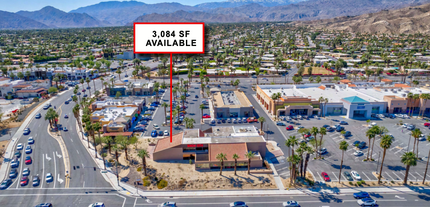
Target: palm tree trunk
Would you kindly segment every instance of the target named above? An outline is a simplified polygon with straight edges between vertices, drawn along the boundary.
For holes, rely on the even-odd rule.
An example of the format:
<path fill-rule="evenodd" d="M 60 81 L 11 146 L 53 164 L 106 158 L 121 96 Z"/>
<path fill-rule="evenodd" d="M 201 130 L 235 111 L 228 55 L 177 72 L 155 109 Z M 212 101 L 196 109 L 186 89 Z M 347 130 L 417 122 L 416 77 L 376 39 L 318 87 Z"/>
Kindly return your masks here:
<path fill-rule="evenodd" d="M 95 158 L 98 158 L 97 151 L 97 147 L 95 137 L 93 132 L 93 140 L 95 151 Z"/>
<path fill-rule="evenodd" d="M 338 183 L 340 183 L 341 174 L 343 165 L 344 151 L 343 149 L 342 151 L 342 155 L 340 169 L 339 175 L 339 179 Z"/>
<path fill-rule="evenodd" d="M 144 156 L 142 159 L 142 163 L 144 171 L 144 175 L 147 176 L 146 162 L 146 158 Z"/>
<path fill-rule="evenodd" d="M 126 160 L 128 160 L 128 153 L 127 146 L 125 147 L 124 148 Z"/>
<path fill-rule="evenodd" d="M 250 169 L 251 159 L 248 159 L 248 174 L 250 174 Z"/>
<path fill-rule="evenodd" d="M 418 155 L 419 151 L 418 153 L 419 149 L 419 141 L 417 141 L 416 146 L 416 156 L 418 159 Z M 429 159 L 430 159 L 430 158 L 429 157 Z"/>
<path fill-rule="evenodd" d="M 223 163 L 223 161 L 221 161 L 220 171 L 220 175 L 222 175 Z"/>
<path fill-rule="evenodd" d="M 366 160 L 369 160 L 370 147 L 370 143 L 371 141 L 369 137 L 369 144 L 367 156 Z"/>
<path fill-rule="evenodd" d="M 237 163 L 237 159 L 235 159 L 234 172 L 235 175 L 238 175 L 236 173 Z"/>
<path fill-rule="evenodd" d="M 104 170 L 106 170 L 106 166 L 105 157 L 101 157 L 103 158 L 104 168 Z"/>
<path fill-rule="evenodd" d="M 410 165 L 407 165 L 405 174 L 404 183 L 402 184 L 407 184 L 407 180 L 410 167 Z"/>
<path fill-rule="evenodd" d="M 304 162 L 303 157 L 303 153 L 300 157 L 300 176 L 303 177 L 303 160 Z"/>
<path fill-rule="evenodd" d="M 370 160 L 372 160 L 373 149 L 375 140 L 377 138 L 373 138 L 372 147 L 370 156 Z"/>
<path fill-rule="evenodd" d="M 378 184 L 380 184 L 382 176 L 382 171 L 385 157 L 386 153 L 386 148 L 384 148 L 383 155 L 381 163 L 379 175 L 378 180 Z"/>
<path fill-rule="evenodd" d="M 422 184 L 426 183 L 425 182 L 427 172 L 430 158 L 430 150 L 429 148 L 428 158 L 425 171 L 423 180 Z"/>
<path fill-rule="evenodd" d="M 303 168 L 304 173 L 303 171 L 304 176 L 302 177 L 306 178 L 306 172 L 308 164 L 309 158 L 310 158 L 310 154 L 307 153 L 306 155 L 304 169 Z"/>
<path fill-rule="evenodd" d="M 414 136 L 414 140 L 413 151 L 415 153 L 416 140 L 417 140 Z M 412 132 L 411 131 L 411 133 L 412 133 Z"/>

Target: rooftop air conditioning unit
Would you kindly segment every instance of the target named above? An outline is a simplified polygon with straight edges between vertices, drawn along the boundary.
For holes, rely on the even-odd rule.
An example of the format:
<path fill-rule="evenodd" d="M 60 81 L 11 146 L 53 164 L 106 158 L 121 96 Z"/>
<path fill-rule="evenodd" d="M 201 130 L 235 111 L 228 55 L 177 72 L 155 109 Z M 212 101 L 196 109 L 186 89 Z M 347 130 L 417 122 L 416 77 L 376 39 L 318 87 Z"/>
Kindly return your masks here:
<path fill-rule="evenodd" d="M 407 94 L 405 93 L 401 95 L 404 97 L 406 97 Z"/>

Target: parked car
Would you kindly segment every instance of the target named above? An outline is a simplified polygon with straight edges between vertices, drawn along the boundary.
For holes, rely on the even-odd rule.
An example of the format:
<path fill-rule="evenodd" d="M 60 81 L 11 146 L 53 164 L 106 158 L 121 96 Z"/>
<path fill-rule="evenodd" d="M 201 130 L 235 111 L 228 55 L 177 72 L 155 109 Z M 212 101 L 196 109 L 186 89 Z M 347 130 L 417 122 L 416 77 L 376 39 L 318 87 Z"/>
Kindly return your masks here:
<path fill-rule="evenodd" d="M 151 135 L 151 137 L 157 137 L 158 135 L 157 131 L 156 130 L 152 130 Z"/>
<path fill-rule="evenodd" d="M 0 189 L 3 190 L 7 189 L 12 183 L 13 183 L 11 179 L 7 179 L 3 181 L 2 182 L 0 185 Z"/>
<path fill-rule="evenodd" d="M 164 135 L 163 131 L 159 131 L 158 134 L 158 136 L 163 136 Z"/>
<path fill-rule="evenodd" d="M 353 181 L 353 180 L 350 173 L 348 171 L 344 171 L 345 178 L 349 181 Z"/>
<path fill-rule="evenodd" d="M 415 128 L 415 126 L 411 124 L 412 125 L 410 125 L 406 128 L 409 130 L 414 130 Z"/>
<path fill-rule="evenodd" d="M 361 142 L 357 140 L 353 142 L 353 146 L 358 146 L 360 143 Z"/>
<path fill-rule="evenodd" d="M 358 205 L 363 206 L 374 206 L 376 205 L 376 201 L 371 198 L 364 198 L 366 199 L 362 199 L 357 201 Z"/>
<path fill-rule="evenodd" d="M 430 123 L 424 123 L 425 128 L 426 127 L 429 127 L 430 125 Z"/>
<path fill-rule="evenodd" d="M 291 125 L 290 125 L 286 127 L 286 130 L 294 130 L 294 127 Z"/>
<path fill-rule="evenodd" d="M 359 149 L 362 149 L 366 147 L 366 142 L 363 141 L 361 142 L 360 143 L 358 146 Z"/>
<path fill-rule="evenodd" d="M 288 202 L 283 202 L 282 206 L 285 207 L 300 207 L 299 203 L 296 201 L 286 201 Z"/>
<path fill-rule="evenodd" d="M 344 121 L 340 121 L 340 124 L 343 125 L 348 125 L 348 122 Z"/>
<path fill-rule="evenodd" d="M 339 125 L 336 129 L 337 132 L 340 132 L 344 130 L 344 127 L 340 126 Z"/>
<path fill-rule="evenodd" d="M 202 118 L 210 118 L 212 117 L 208 114 L 203 114 Z"/>
<path fill-rule="evenodd" d="M 89 207 L 105 207 L 104 203 L 100 202 L 95 202 L 97 203 L 94 203 L 88 206 Z"/>
<path fill-rule="evenodd" d="M 351 174 L 353 178 L 357 180 L 361 180 L 361 176 L 357 173 L 359 172 L 353 171 L 351 171 Z"/>
<path fill-rule="evenodd" d="M 67 127 L 65 127 L 64 126 L 63 131 L 68 131 Z"/>
<path fill-rule="evenodd" d="M 257 121 L 259 120 L 254 117 L 249 117 L 247 120 L 248 123 L 257 122 L 259 122 Z"/>
<path fill-rule="evenodd" d="M 158 130 L 159 129 L 161 128 L 156 124 L 153 124 L 153 128 Z"/>
<path fill-rule="evenodd" d="M 374 126 L 378 125 L 377 124 L 376 122 L 373 122 L 369 125 Z"/>
<path fill-rule="evenodd" d="M 326 182 L 329 182 L 330 180 L 330 178 L 326 172 L 322 172 L 321 174 L 323 178 Z"/>
<path fill-rule="evenodd" d="M 355 151 L 353 154 L 356 156 L 362 156 L 363 154 L 363 152 L 361 151 Z"/>
<path fill-rule="evenodd" d="M 169 131 L 167 130 L 164 131 L 164 136 L 169 136 Z"/>
<path fill-rule="evenodd" d="M 238 201 L 230 203 L 230 207 L 247 207 L 246 203 L 242 201 Z"/>
<path fill-rule="evenodd" d="M 328 152 L 326 148 L 322 148 L 317 151 L 321 154 L 326 154 Z"/>
<path fill-rule="evenodd" d="M 65 113 L 64 118 L 69 118 L 67 114 L 66 115 Z"/>
<path fill-rule="evenodd" d="M 350 131 L 346 131 L 344 135 L 346 137 L 352 136 L 351 132 Z"/>
<path fill-rule="evenodd" d="M 361 192 L 354 193 L 353 196 L 355 199 L 359 199 L 368 198 L 371 196 L 366 192 L 361 191 Z"/>
<path fill-rule="evenodd" d="M 404 128 L 406 128 L 410 125 L 408 123 L 404 123 L 402 126 Z"/>
<path fill-rule="evenodd" d="M 16 178 L 18 174 L 17 169 L 13 168 L 13 170 L 12 168 L 9 174 L 9 178 Z"/>
<path fill-rule="evenodd" d="M 279 121 L 275 123 L 277 124 L 275 125 L 280 126 L 285 126 L 287 125 L 283 122 Z"/>

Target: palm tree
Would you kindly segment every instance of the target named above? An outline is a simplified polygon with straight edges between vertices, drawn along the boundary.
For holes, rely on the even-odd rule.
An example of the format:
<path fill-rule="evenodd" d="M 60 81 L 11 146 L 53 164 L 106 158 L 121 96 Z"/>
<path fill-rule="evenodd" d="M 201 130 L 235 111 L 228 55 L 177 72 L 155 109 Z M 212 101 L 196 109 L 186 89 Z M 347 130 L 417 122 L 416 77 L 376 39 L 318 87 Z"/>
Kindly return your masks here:
<path fill-rule="evenodd" d="M 167 122 L 167 111 L 166 110 L 168 106 L 169 108 L 169 104 L 168 104 L 165 102 L 164 102 L 160 105 L 163 107 L 164 107 L 165 116 L 164 116 L 166 124 Z"/>
<path fill-rule="evenodd" d="M 248 160 L 248 174 L 250 174 L 250 170 L 251 160 L 255 155 L 255 153 L 251 151 L 248 151 L 245 155 L 245 156 Z"/>
<path fill-rule="evenodd" d="M 237 165 L 237 159 L 241 158 L 239 156 L 239 154 L 238 156 L 235 152 L 235 155 L 234 153 L 232 157 L 234 160 L 234 174 L 237 175 L 236 173 Z"/>
<path fill-rule="evenodd" d="M 370 128 L 371 129 L 367 130 L 366 135 L 367 136 L 369 141 L 368 142 L 368 147 L 369 145 L 368 149 L 368 152 L 366 160 L 369 160 L 370 146 L 372 137 L 373 138 L 375 138 L 375 134 L 374 129 Z"/>
<path fill-rule="evenodd" d="M 121 145 L 121 148 L 124 149 L 125 155 L 126 160 L 128 160 L 128 151 L 127 149 L 129 144 L 128 139 L 127 137 L 119 135 L 115 138 L 115 142 L 120 145 Z"/>
<path fill-rule="evenodd" d="M 292 172 L 294 173 L 290 174 L 290 178 L 291 184 L 294 180 L 295 181 L 296 177 L 296 170 L 295 166 L 300 163 L 300 157 L 298 155 L 294 155 L 287 158 L 287 160 L 288 162 L 292 163 Z M 294 183 L 295 186 L 295 182 Z"/>
<path fill-rule="evenodd" d="M 89 88 L 89 84 L 91 81 L 89 77 L 87 77 L 85 81 L 88 85 Z M 88 89 L 89 93 L 89 97 L 91 97 L 91 88 Z M 95 89 L 94 88 L 94 90 L 95 90 Z"/>
<path fill-rule="evenodd" d="M 291 148 L 291 152 L 292 152 L 290 156 L 290 157 L 294 156 L 294 148 L 297 144 L 298 146 L 298 140 L 295 136 L 291 136 L 285 141 L 285 145 L 290 148 Z M 292 174 L 294 171 L 295 167 L 290 161 L 290 182 L 292 182 L 291 178 L 292 180 L 293 178 Z"/>
<path fill-rule="evenodd" d="M 113 138 L 109 136 L 105 136 L 102 138 L 102 142 L 108 145 L 108 151 L 110 155 L 111 153 L 111 145 L 113 141 Z"/>
<path fill-rule="evenodd" d="M 378 184 L 380 184 L 380 182 L 382 175 L 382 171 L 385 157 L 386 153 L 386 150 L 391 147 L 392 141 L 392 137 L 388 135 L 384 135 L 381 140 L 380 145 L 380 146 L 383 150 L 384 148 L 383 155 L 381 163 L 380 171 L 378 177 Z"/>
<path fill-rule="evenodd" d="M 91 122 L 87 121 L 89 122 L 85 122 L 85 129 L 88 133 L 88 138 L 87 140 L 88 148 L 90 148 L 89 139 L 90 136 L 93 135 L 93 124 L 92 126 Z"/>
<path fill-rule="evenodd" d="M 344 153 L 347 149 L 349 145 L 348 144 L 346 141 L 341 141 L 339 144 L 339 148 L 342 152 L 341 165 L 340 164 L 339 180 L 338 182 L 340 183 L 341 174 L 343 166 L 343 163 Z"/>
<path fill-rule="evenodd" d="M 309 160 L 310 159 L 310 155 L 314 152 L 312 148 L 311 147 L 307 147 L 306 150 L 305 164 L 304 166 L 303 173 L 303 177 L 306 178 L 306 172 Z"/>
<path fill-rule="evenodd" d="M 216 159 L 220 161 L 220 175 L 222 175 L 222 170 L 224 166 L 224 160 L 227 160 L 226 154 L 222 153 L 220 153 L 216 155 Z"/>
<path fill-rule="evenodd" d="M 119 157 L 118 153 L 120 149 L 120 148 L 117 144 L 113 144 L 112 147 L 112 149 L 115 153 L 115 158 L 117 162 L 118 164 L 119 162 Z"/>
<path fill-rule="evenodd" d="M 265 118 L 261 116 L 258 118 L 258 122 L 259 121 L 261 125 L 260 126 L 260 130 L 263 131 L 263 123 L 265 122 Z"/>
<path fill-rule="evenodd" d="M 424 101 L 423 102 L 422 106 L 424 106 L 424 107 L 420 107 L 420 108 L 422 112 L 421 117 L 423 118 L 425 112 L 425 108 L 427 102 L 430 98 L 430 94 L 420 94 L 420 98 Z M 421 109 L 424 108 L 424 110 Z"/>
<path fill-rule="evenodd" d="M 49 108 L 45 116 L 45 120 L 48 120 L 51 127 L 52 128 L 55 123 L 56 126 L 56 121 L 59 116 L 57 112 L 54 109 L 50 108 Z"/>
<path fill-rule="evenodd" d="M 430 149 L 429 148 L 428 157 L 429 159 L 427 159 L 426 167 L 423 180 L 422 184 L 426 183 L 425 182 L 427 172 L 430 159 Z M 428 136 L 427 137 L 427 141 L 430 142 L 430 135 Z"/>
<path fill-rule="evenodd" d="M 417 147 L 417 151 L 416 153 L 418 157 L 418 148 L 419 140 L 417 144 L 417 141 L 419 137 L 420 137 L 422 133 L 420 129 L 419 128 L 415 128 L 411 133 L 412 133 L 411 136 L 414 137 L 414 142 L 413 151 L 411 152 L 415 152 L 415 146 Z"/>
<path fill-rule="evenodd" d="M 310 133 L 314 136 L 315 142 L 315 150 L 317 153 L 318 149 L 317 134 L 318 134 L 320 133 L 318 128 L 316 127 L 312 127 L 310 131 Z"/>
<path fill-rule="evenodd" d="M 405 176 L 403 184 L 407 184 L 407 180 L 409 172 L 410 166 L 416 166 L 417 164 L 417 159 L 415 153 L 411 152 L 405 152 L 401 157 L 401 161 L 405 166 L 406 164 L 406 169 Z"/>
<path fill-rule="evenodd" d="M 321 135 L 319 143 L 319 147 L 320 149 L 322 148 L 322 144 L 323 136 L 326 135 L 326 128 L 322 127 L 319 129 L 319 134 Z M 319 157 L 321 158 L 321 153 L 319 153 Z M 316 140 L 316 135 L 315 138 Z"/>
<path fill-rule="evenodd" d="M 201 111 L 201 116 L 203 116 L 203 110 L 207 107 L 203 104 L 202 103 L 199 107 Z"/>
<path fill-rule="evenodd" d="M 100 134 L 100 130 L 102 127 L 100 123 L 101 122 L 96 122 L 93 126 L 93 130 L 96 131 L 97 131 L 99 139 L 100 138 L 101 138 Z M 93 134 L 93 138 L 95 149 L 95 156 L 97 159 L 97 147 L 96 140 Z"/>
<path fill-rule="evenodd" d="M 106 170 L 106 164 L 105 159 L 107 156 L 107 154 L 106 153 L 102 153 L 101 156 L 103 160 L 104 166 L 104 170 Z"/>
<path fill-rule="evenodd" d="M 144 175 L 147 176 L 146 162 L 146 158 L 150 158 L 149 152 L 145 149 L 141 149 L 143 150 L 139 150 L 138 154 L 138 158 L 139 156 L 142 160 L 142 166 L 144 170 Z"/>

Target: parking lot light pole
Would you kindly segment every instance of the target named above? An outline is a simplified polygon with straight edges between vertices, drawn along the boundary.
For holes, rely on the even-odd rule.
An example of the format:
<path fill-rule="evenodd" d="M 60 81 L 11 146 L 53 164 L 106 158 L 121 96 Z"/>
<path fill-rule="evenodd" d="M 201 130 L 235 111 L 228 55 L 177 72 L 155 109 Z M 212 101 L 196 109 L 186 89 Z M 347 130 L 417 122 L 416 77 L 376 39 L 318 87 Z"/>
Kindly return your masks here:
<path fill-rule="evenodd" d="M 379 164 L 380 154 L 382 152 L 379 152 L 377 166 L 376 167 L 376 171 L 375 169 L 376 173 L 378 173 L 378 168 Z M 380 174 L 379 176 L 381 176 Z"/>

